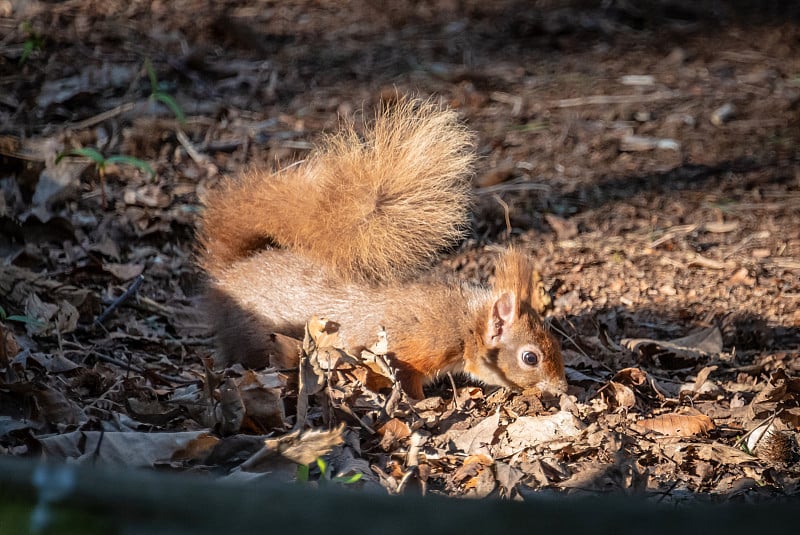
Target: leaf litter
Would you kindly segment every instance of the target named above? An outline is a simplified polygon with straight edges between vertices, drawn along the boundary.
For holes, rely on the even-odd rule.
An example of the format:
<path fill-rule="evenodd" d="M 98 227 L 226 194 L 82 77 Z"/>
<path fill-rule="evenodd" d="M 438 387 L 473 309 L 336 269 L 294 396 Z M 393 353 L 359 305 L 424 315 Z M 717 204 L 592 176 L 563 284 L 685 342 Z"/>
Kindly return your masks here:
<path fill-rule="evenodd" d="M 258 10 L 243 2 L 225 1 L 226 16 L 182 2 L 158 14 L 129 5 L 130 22 L 122 28 L 89 0 L 54 6 L 37 1 L 13 6 L 2 22 L 19 29 L 23 20 L 55 41 L 19 63 L 23 32 L 16 30 L 0 43 L 0 80 L 12 96 L 0 98 L 0 449 L 4 454 L 210 473 L 233 480 L 297 478 L 297 464 L 313 465 L 321 456 L 335 476 L 361 475 L 357 486 L 458 496 L 520 498 L 545 490 L 574 494 L 624 492 L 675 503 L 705 495 L 721 500 L 757 500 L 799 494 L 797 434 L 800 424 L 800 165 L 798 158 L 797 28 L 770 19 L 746 26 L 748 44 L 728 34 L 712 37 L 667 23 L 631 32 L 622 13 L 634 7 L 589 8 L 576 1 L 519 15 L 503 1 L 489 7 L 470 1 L 459 26 L 449 8 L 400 6 L 379 14 L 365 3 L 343 16 L 301 1 Z M 193 263 L 194 226 L 204 195 L 223 174 L 302 159 L 315 135 L 398 90 L 438 95 L 480 133 L 475 235 L 437 269 L 480 280 L 491 272 L 492 243 L 509 239 L 537 255 L 551 326 L 563 343 L 570 389 L 560 400 L 490 388 L 448 377 L 428 389 L 424 400 L 411 400 L 400 389 L 387 359 L 386 339 L 376 332 L 376 346 L 360 355 L 347 354 L 327 321 L 310 318 L 304 341 L 275 335 L 275 353 L 264 369 L 215 368 L 213 339 L 201 312 L 202 277 Z M 88 162 L 57 160 L 58 154 L 83 147 L 146 161 L 156 176 L 134 166 L 108 166 L 103 180 Z M 143 66 L 150 59 L 160 87 L 187 115 L 184 121 L 149 95 L 153 88 Z M 721 23 L 698 11 L 690 15 L 700 29 Z M 736 29 L 749 14 L 732 10 L 727 23 Z M 433 36 L 458 45 L 442 51 Z M 391 50 L 380 69 L 369 63 Z M 241 30 L 257 39 L 240 43 Z M 477 68 L 461 65 L 467 53 Z M 651 46 L 661 38 L 672 50 Z"/>

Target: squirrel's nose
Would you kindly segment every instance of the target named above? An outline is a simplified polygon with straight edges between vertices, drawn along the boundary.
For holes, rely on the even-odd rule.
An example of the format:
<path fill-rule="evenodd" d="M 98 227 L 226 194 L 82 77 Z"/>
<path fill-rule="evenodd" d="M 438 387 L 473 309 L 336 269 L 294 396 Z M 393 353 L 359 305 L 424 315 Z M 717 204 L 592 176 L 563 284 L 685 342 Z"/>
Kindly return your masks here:
<path fill-rule="evenodd" d="M 539 390 L 543 392 L 554 396 L 558 396 L 561 394 L 566 393 L 568 386 L 565 378 L 561 378 L 556 380 L 540 381 L 536 386 Z"/>

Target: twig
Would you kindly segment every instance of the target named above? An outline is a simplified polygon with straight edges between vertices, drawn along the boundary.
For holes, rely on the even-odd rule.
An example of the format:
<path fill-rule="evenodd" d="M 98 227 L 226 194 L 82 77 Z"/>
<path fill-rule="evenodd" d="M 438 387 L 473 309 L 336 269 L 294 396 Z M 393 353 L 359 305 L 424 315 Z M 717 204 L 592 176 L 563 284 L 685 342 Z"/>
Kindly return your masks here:
<path fill-rule="evenodd" d="M 537 191 L 548 192 L 551 190 L 550 186 L 544 184 L 525 182 L 507 182 L 505 183 L 483 187 L 476 189 L 476 194 L 481 195 L 491 194 L 512 191 Z"/>
<path fill-rule="evenodd" d="M 181 129 L 176 130 L 176 136 L 178 140 L 192 160 L 197 164 L 202 165 L 207 163 L 207 157 L 199 152 Z"/>
<path fill-rule="evenodd" d="M 449 379 L 453 392 L 453 399 L 454 409 L 457 411 L 461 409 L 460 404 L 458 400 L 458 393 L 454 379 L 452 373 L 448 372 L 447 375 Z"/>
<path fill-rule="evenodd" d="M 503 207 L 506 227 L 506 239 L 510 239 L 512 231 L 510 220 L 510 210 L 508 204 L 504 201 L 502 199 L 499 195 L 495 194 L 494 197 L 497 202 Z"/>
<path fill-rule="evenodd" d="M 490 99 L 500 103 L 507 104 L 512 106 L 512 110 L 511 112 L 514 117 L 519 116 L 522 110 L 523 100 L 520 96 L 497 91 L 490 92 Z"/>
<path fill-rule="evenodd" d="M 668 91 L 637 95 L 596 95 L 566 99 L 557 100 L 551 103 L 551 107 L 563 108 L 593 105 L 630 104 L 680 98 L 686 96 L 679 92 Z"/>
<path fill-rule="evenodd" d="M 684 236 L 693 232 L 702 226 L 698 224 L 691 224 L 687 225 L 682 225 L 673 227 L 662 236 L 648 244 L 649 248 L 653 249 L 664 243 L 665 243 L 679 236 Z"/>
<path fill-rule="evenodd" d="M 111 109 L 73 124 L 69 128 L 77 130 L 85 129 L 132 110 L 136 107 L 136 103 L 132 102 L 126 102 Z"/>
<path fill-rule="evenodd" d="M 102 314 L 95 319 L 94 323 L 97 325 L 101 325 L 113 311 L 137 292 L 144 280 L 144 276 L 140 274 L 128 288 L 125 292 L 116 299 L 104 310 Z"/>

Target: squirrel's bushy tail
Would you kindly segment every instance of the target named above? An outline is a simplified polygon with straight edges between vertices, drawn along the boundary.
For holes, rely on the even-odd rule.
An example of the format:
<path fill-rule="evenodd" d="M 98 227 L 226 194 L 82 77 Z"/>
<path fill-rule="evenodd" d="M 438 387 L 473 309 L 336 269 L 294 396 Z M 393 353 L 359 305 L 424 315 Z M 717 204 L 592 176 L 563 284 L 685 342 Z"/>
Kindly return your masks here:
<path fill-rule="evenodd" d="M 404 99 L 380 113 L 360 138 L 351 125 L 326 138 L 307 160 L 276 173 L 254 171 L 229 180 L 209 195 L 202 225 L 202 265 L 213 277 L 232 263 L 268 245 L 292 249 L 322 266 L 329 266 L 345 279 L 378 282 L 403 280 L 429 264 L 443 247 L 450 246 L 464 234 L 470 199 L 470 173 L 474 160 L 473 135 L 458 122 L 456 113 L 425 101 Z"/>

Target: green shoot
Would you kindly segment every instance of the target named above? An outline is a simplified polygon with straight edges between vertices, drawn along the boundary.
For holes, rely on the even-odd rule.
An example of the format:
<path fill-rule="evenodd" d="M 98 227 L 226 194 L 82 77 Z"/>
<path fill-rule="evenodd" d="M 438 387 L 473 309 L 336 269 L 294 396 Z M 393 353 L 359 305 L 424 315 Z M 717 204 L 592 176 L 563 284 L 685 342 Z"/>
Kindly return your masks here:
<path fill-rule="evenodd" d="M 316 465 L 320 472 L 319 483 L 322 487 L 331 482 L 344 485 L 353 484 L 361 479 L 364 474 L 358 473 L 345 477 L 341 476 L 331 477 L 331 468 L 322 457 L 316 459 Z M 308 483 L 310 480 L 310 465 L 297 465 L 296 481 L 299 483 Z"/>
<path fill-rule="evenodd" d="M 146 162 L 137 158 L 125 155 L 115 155 L 106 157 L 95 148 L 88 147 L 84 147 L 59 153 L 55 163 L 58 164 L 64 157 L 75 156 L 86 158 L 93 162 L 98 174 L 100 181 L 102 200 L 102 207 L 106 208 L 105 181 L 105 177 L 108 164 L 122 164 L 134 167 L 148 174 L 152 177 L 155 173 L 151 166 Z"/>
<path fill-rule="evenodd" d="M 27 316 L 19 315 L 8 315 L 1 305 L 0 308 L 0 321 L 7 321 L 20 323 L 25 324 L 29 324 L 39 326 L 43 325 L 42 322 Z"/>
<path fill-rule="evenodd" d="M 34 51 L 43 49 L 44 45 L 44 39 L 39 33 L 34 30 L 30 22 L 26 21 L 22 23 L 22 29 L 28 35 L 23 45 L 23 51 L 19 61 L 19 65 L 23 65 Z"/>
<path fill-rule="evenodd" d="M 309 482 L 309 477 L 310 465 L 297 465 L 296 482 L 305 484 Z"/>
<path fill-rule="evenodd" d="M 151 87 L 151 94 L 149 98 L 154 101 L 160 102 L 169 108 L 178 120 L 181 125 L 185 124 L 186 118 L 184 113 L 173 97 L 163 90 L 162 90 L 151 61 L 148 57 L 145 62 L 144 66 L 149 78 Z"/>

